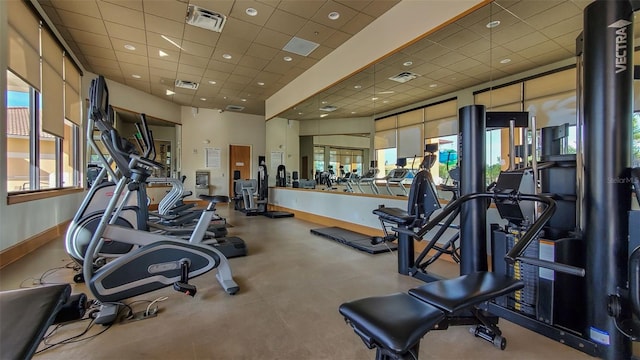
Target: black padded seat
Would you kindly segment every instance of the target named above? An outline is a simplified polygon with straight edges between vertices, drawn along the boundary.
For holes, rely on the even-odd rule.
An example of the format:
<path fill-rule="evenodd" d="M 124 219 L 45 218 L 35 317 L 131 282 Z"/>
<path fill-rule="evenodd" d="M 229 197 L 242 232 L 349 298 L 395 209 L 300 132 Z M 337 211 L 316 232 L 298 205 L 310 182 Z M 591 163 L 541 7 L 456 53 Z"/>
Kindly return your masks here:
<path fill-rule="evenodd" d="M 70 297 L 72 287 L 68 284 L 62 284 L 0 292 L 0 312 L 2 319 L 0 332 L 1 336 L 0 359 L 30 359 L 34 354 L 39 344 L 49 327 L 54 321 L 58 312 Z"/>
<path fill-rule="evenodd" d="M 524 287 L 524 282 L 512 278 L 507 276 L 489 272 L 476 272 L 455 278 L 433 282 L 409 291 L 410 295 L 420 300 L 431 304 L 447 312 L 452 313 L 500 296 L 508 294 Z"/>
<path fill-rule="evenodd" d="M 404 225 L 406 226 L 414 222 L 416 216 L 410 215 L 406 211 L 399 208 L 392 208 L 382 207 L 371 211 L 382 220 L 389 222 L 396 223 L 400 226 Z"/>
<path fill-rule="evenodd" d="M 200 199 L 214 203 L 225 203 L 229 202 L 229 198 L 228 196 L 220 195 L 211 195 L 201 194 L 197 196 L 200 198 Z"/>
<path fill-rule="evenodd" d="M 372 297 L 356 300 L 342 304 L 339 308 L 340 313 L 345 317 L 356 332 L 370 347 L 375 346 L 390 350 L 398 354 L 404 354 L 416 345 L 424 335 L 443 319 L 445 315 L 443 311 L 433 306 L 419 300 L 405 293 L 396 293 L 391 295 Z"/>

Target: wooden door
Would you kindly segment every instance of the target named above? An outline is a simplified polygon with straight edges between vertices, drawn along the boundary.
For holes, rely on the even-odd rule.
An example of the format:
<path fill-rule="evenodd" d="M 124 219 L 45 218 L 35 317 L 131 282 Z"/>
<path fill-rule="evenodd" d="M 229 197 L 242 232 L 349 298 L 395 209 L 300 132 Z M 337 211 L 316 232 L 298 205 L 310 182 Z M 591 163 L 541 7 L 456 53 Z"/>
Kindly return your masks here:
<path fill-rule="evenodd" d="M 249 179 L 252 177 L 251 170 L 251 147 L 242 145 L 230 145 L 229 148 L 230 159 L 229 164 L 229 196 L 234 197 L 234 171 L 240 171 L 240 179 Z"/>
<path fill-rule="evenodd" d="M 302 179 L 309 179 L 308 160 L 308 156 L 303 156 L 301 162 L 301 173 L 299 174 L 299 178 Z"/>

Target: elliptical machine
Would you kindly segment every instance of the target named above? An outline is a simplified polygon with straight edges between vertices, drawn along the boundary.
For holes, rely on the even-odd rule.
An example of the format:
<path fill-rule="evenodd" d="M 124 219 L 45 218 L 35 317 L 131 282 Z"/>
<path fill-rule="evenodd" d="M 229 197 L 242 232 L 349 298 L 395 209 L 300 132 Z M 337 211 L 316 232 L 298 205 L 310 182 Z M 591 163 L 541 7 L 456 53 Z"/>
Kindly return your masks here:
<path fill-rule="evenodd" d="M 116 320 L 120 301 L 171 285 L 178 291 L 194 297 L 197 289 L 187 280 L 217 268 L 216 278 L 227 293 L 234 295 L 239 291 L 239 287 L 234 280 L 226 257 L 216 249 L 201 242 L 217 202 L 228 202 L 228 196 L 201 196 L 210 202 L 209 206 L 203 211 L 197 227 L 189 240 L 141 231 L 117 224 L 118 212 L 127 198 L 123 196 L 128 186 L 140 182 L 144 182 L 150 174 L 150 169 L 162 169 L 162 164 L 137 155 L 128 153 L 122 146 L 123 140 L 115 129 L 109 127 L 109 121 L 99 121 L 109 118 L 108 92 L 104 78 L 100 77 L 91 83 L 91 104 L 89 116 L 102 124 L 101 137 L 121 175 L 117 183 L 110 201 L 94 231 L 81 262 L 84 277 L 93 296 L 103 304 L 95 322 L 106 324 Z M 111 261 L 95 261 L 101 259 L 98 252 L 107 241 L 121 244 L 130 250 Z"/>

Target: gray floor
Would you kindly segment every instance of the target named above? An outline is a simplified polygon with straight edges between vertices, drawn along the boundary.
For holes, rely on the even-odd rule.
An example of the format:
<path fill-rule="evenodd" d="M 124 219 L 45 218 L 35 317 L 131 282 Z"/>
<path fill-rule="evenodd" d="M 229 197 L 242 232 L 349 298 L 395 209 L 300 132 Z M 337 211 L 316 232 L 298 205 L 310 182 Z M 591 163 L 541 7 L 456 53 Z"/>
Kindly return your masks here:
<path fill-rule="evenodd" d="M 199 287 L 194 299 L 167 288 L 127 301 L 152 300 L 165 296 L 168 300 L 159 302 L 159 317 L 138 322 L 115 325 L 92 339 L 55 347 L 35 357 L 42 359 L 358 359 L 374 359 L 374 350 L 368 350 L 338 313 L 337 308 L 343 302 L 357 298 L 401 291 L 420 285 L 420 281 L 396 274 L 396 254 L 369 255 L 310 234 L 308 230 L 321 226 L 295 219 L 271 219 L 264 217 L 247 217 L 225 207 L 219 211 L 233 225 L 230 234 L 244 239 L 249 246 L 250 256 L 230 260 L 234 275 L 241 287 L 240 293 L 234 296 L 224 294 L 211 272 L 191 281 Z M 466 327 L 457 327 L 444 331 L 431 331 L 421 342 L 420 358 L 428 359 L 587 359 L 592 357 L 502 320 L 501 327 L 508 340 L 507 350 L 501 351 L 471 335 Z M 44 277 L 45 282 L 72 282 L 73 271 L 64 268 L 69 262 L 61 240 L 51 243 L 0 271 L 0 288 L 4 290 L 35 285 L 48 268 L 64 267 Z M 59 341 L 80 333 L 88 323 L 77 323 L 64 326 L 51 341 Z M 437 263 L 438 271 L 444 274 L 452 274 L 456 268 L 448 263 Z M 134 310 L 144 310 L 148 303 L 132 303 Z M 87 292 L 85 285 L 74 285 L 74 292 Z M 105 328 L 96 325 L 88 332 L 92 335 Z"/>

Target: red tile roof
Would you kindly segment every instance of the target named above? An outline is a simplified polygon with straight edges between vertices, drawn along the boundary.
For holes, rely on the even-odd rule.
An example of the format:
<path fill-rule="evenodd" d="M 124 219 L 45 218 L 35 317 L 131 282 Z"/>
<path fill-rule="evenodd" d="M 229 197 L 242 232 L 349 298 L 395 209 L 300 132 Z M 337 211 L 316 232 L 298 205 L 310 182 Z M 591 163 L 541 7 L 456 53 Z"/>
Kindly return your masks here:
<path fill-rule="evenodd" d="M 7 135 L 30 137 L 29 124 L 29 107 L 7 107 Z M 50 138 L 55 137 L 47 133 L 41 131 L 40 134 L 41 137 Z"/>

